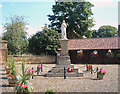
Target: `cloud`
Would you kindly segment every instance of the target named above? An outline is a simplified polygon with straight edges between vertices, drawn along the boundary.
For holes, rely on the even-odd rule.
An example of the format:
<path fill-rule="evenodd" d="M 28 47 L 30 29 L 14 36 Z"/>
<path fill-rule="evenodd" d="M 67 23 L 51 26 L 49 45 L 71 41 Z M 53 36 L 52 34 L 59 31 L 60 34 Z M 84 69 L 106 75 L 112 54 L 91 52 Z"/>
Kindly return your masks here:
<path fill-rule="evenodd" d="M 27 36 L 29 37 L 33 35 L 38 31 L 29 25 L 25 26 L 27 27 L 27 30 L 26 31 L 28 35 Z"/>
<path fill-rule="evenodd" d="M 1 24 L 0 26 L 0 36 L 2 36 L 5 31 L 3 26 Z"/>
<path fill-rule="evenodd" d="M 114 6 L 114 9 L 118 9 L 118 1 L 115 0 L 87 0 L 90 1 L 94 6 L 92 9 L 94 14 L 93 17 L 95 21 L 95 26 L 92 29 L 96 29 L 96 30 L 99 29 L 100 26 L 102 26 L 102 25 L 112 25 L 112 26 L 118 27 L 118 22 L 115 22 L 116 21 L 116 17 L 115 20 L 111 19 L 112 16 L 115 16 L 112 13 L 110 17 L 109 16 L 108 14 L 110 14 L 109 11 L 110 11 L 109 8 L 112 8 L 113 9 Z M 108 18 L 107 19 L 102 19 L 106 17 L 106 15 L 108 15 Z M 102 11 L 97 11 L 99 7 L 99 10 L 102 10 Z M 106 12 L 107 9 L 109 10 Z M 109 21 L 107 19 L 110 19 Z M 107 14 L 107 12 L 109 13 Z M 102 14 L 100 15 L 100 13 Z M 103 15 L 104 13 L 105 15 Z M 103 9 L 106 9 L 106 10 Z M 96 13 L 96 14 L 95 13 Z M 105 17 L 104 17 L 105 16 Z"/>
<path fill-rule="evenodd" d="M 29 29 L 26 30 L 27 34 L 27 37 L 29 37 L 37 33 L 38 31 L 42 31 L 42 27 L 38 28 L 33 28 L 33 27 L 29 25 L 25 26 Z M 0 37 L 3 36 L 3 33 L 7 32 L 5 31 L 3 26 L 1 24 L 0 27 Z"/>
<path fill-rule="evenodd" d="M 2 8 L 2 4 L 0 4 L 0 8 Z"/>
<path fill-rule="evenodd" d="M 118 7 L 118 2 L 114 0 L 87 0 L 90 1 L 94 6 L 94 8 L 98 8 L 111 7 Z"/>
<path fill-rule="evenodd" d="M 42 27 L 38 28 L 33 28 L 33 27 L 29 25 L 25 26 L 28 28 L 26 31 L 28 35 L 26 36 L 29 37 L 35 34 L 39 31 L 42 31 Z"/>
<path fill-rule="evenodd" d="M 92 30 L 96 29 L 94 30 L 98 30 L 101 26 L 106 25 L 110 25 L 115 27 L 118 28 L 118 23 L 114 22 L 110 23 L 108 22 L 104 22 L 106 21 L 96 19 L 95 21 L 95 25 L 92 29 Z"/>

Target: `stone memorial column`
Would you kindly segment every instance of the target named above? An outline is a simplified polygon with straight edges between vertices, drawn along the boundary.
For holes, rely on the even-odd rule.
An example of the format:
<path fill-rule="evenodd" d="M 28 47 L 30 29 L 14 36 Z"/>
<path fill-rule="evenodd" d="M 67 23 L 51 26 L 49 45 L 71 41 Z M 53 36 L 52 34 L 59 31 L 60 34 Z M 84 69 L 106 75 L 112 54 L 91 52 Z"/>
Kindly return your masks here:
<path fill-rule="evenodd" d="M 61 26 L 61 34 L 62 32 L 61 36 L 62 34 L 60 41 L 59 39 L 61 46 L 61 55 L 58 62 L 57 62 L 56 66 L 51 69 L 46 75 L 45 73 L 45 76 L 50 77 L 63 77 L 64 75 L 64 67 L 66 71 L 66 76 L 72 77 L 76 77 L 83 76 L 83 72 L 79 70 L 77 69 L 79 68 L 74 68 L 74 66 L 75 65 L 71 64 L 70 56 L 68 54 L 68 41 L 70 40 L 67 39 L 66 30 L 67 26 L 64 20 L 63 21 L 63 22 Z M 72 73 L 68 73 L 66 69 L 70 68 L 68 67 L 73 68 L 74 71 Z"/>
<path fill-rule="evenodd" d="M 61 54 L 60 58 L 58 62 L 58 65 L 63 65 L 65 68 L 66 66 L 65 65 L 70 65 L 71 63 L 70 56 L 68 54 L 68 40 L 64 40 L 62 39 L 60 40 L 61 48 Z"/>

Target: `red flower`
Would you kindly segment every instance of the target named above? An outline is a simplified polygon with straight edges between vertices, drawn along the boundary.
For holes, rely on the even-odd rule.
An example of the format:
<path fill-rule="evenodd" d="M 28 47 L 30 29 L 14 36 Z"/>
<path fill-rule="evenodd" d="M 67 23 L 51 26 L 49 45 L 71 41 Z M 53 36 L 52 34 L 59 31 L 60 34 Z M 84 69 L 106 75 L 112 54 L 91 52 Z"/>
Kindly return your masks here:
<path fill-rule="evenodd" d="M 98 54 L 95 56 L 100 56 Z"/>
<path fill-rule="evenodd" d="M 24 88 L 28 88 L 28 86 L 24 86 Z"/>
<path fill-rule="evenodd" d="M 88 65 L 88 67 L 92 67 L 92 65 Z"/>
<path fill-rule="evenodd" d="M 9 74 L 8 77 L 11 77 L 11 74 Z"/>
<path fill-rule="evenodd" d="M 7 76 L 14 79 L 15 79 L 14 75 L 10 74 L 10 75 Z"/>
<path fill-rule="evenodd" d="M 12 76 L 13 79 L 16 79 L 14 78 L 16 77 Z"/>
<path fill-rule="evenodd" d="M 5 69 L 7 69 L 7 66 L 5 66 Z"/>
<path fill-rule="evenodd" d="M 20 86 L 20 84 L 17 85 Z"/>
<path fill-rule="evenodd" d="M 14 77 L 12 74 L 11 77 Z"/>
<path fill-rule="evenodd" d="M 22 85 L 20 86 L 23 88 L 28 88 L 28 86 Z"/>

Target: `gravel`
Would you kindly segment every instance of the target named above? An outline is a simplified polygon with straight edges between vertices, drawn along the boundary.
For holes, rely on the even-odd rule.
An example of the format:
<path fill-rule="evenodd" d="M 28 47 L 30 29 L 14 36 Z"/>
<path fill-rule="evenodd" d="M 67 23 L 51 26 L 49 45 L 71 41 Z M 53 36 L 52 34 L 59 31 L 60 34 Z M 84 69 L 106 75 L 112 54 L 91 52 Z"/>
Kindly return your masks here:
<path fill-rule="evenodd" d="M 62 77 L 50 77 L 36 76 L 32 79 L 30 79 L 30 82 L 33 84 L 34 88 L 34 92 L 44 92 L 48 89 L 54 89 L 55 92 L 118 92 L 118 65 L 93 65 L 93 68 L 95 71 L 96 67 L 105 69 L 107 72 L 107 74 L 105 75 L 103 80 L 98 80 L 97 78 L 97 74 L 95 73 L 91 74 L 90 72 L 86 72 L 86 65 L 84 64 L 77 64 L 74 66 L 79 68 L 84 72 L 83 77 L 68 77 L 65 79 Z M 2 92 L 13 92 L 14 87 L 10 87 L 7 79 L 7 75 L 5 71 L 4 72 L 4 67 L 2 64 L 2 68 L 0 70 L 0 77 L 2 81 L 2 83 L 0 85 L 2 89 Z M 43 72 L 39 74 L 44 74 L 48 72 L 51 68 L 55 66 L 55 64 L 43 64 Z M 33 67 L 36 71 L 36 68 L 37 64 L 26 64 L 26 67 Z M 16 65 L 18 72 L 21 72 L 21 65 L 19 64 L 20 65 Z"/>

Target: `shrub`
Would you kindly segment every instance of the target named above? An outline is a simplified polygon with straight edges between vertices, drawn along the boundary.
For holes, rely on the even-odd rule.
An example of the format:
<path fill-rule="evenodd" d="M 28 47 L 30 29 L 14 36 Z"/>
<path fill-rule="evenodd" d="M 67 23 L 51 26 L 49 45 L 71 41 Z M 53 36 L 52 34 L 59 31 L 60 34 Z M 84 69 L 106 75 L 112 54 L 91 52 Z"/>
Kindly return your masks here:
<path fill-rule="evenodd" d="M 55 94 L 54 90 L 53 89 L 49 90 L 47 88 L 47 92 L 46 90 L 45 94 Z"/>

